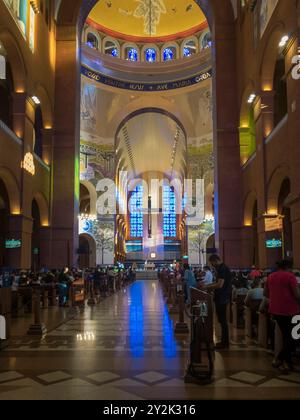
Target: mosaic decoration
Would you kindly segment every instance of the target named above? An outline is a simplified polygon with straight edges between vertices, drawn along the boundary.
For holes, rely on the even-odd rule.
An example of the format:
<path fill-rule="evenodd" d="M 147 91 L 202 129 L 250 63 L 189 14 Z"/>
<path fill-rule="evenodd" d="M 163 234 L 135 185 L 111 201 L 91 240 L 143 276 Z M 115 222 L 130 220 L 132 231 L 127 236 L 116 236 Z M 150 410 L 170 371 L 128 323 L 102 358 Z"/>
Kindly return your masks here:
<path fill-rule="evenodd" d="M 262 37 L 266 29 L 274 11 L 277 5 L 278 1 L 279 0 L 261 0 L 260 15 L 260 36 Z"/>
<path fill-rule="evenodd" d="M 96 118 L 97 106 L 96 95 L 97 91 L 96 87 L 92 85 L 82 83 L 81 100 L 81 120 L 83 125 L 85 129 L 90 129 L 94 130 L 96 127 Z"/>
<path fill-rule="evenodd" d="M 162 14 L 166 14 L 167 10 L 165 4 L 163 0 L 138 0 L 139 4 L 134 12 L 133 16 L 137 18 L 144 18 L 144 34 L 151 36 L 156 35 L 157 31 L 157 27 L 160 22 Z"/>
<path fill-rule="evenodd" d="M 28 0 L 4 0 L 4 2 L 10 11 L 12 15 L 17 23 L 21 31 L 24 35 L 26 34 L 27 26 L 27 12 Z"/>

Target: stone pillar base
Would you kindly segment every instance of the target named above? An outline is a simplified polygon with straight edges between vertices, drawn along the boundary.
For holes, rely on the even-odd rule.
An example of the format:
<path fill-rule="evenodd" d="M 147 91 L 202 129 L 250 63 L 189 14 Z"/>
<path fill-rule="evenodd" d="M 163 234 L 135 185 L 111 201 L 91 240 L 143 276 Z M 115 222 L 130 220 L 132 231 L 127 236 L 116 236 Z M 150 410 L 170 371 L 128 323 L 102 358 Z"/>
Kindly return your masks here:
<path fill-rule="evenodd" d="M 179 312 L 178 307 L 176 306 L 171 306 L 169 309 L 169 313 L 172 314 L 178 314 Z"/>
<path fill-rule="evenodd" d="M 29 329 L 27 333 L 27 335 L 38 336 L 43 336 L 47 333 L 47 329 L 45 325 L 46 324 L 40 323 L 42 324 L 32 324 Z"/>
<path fill-rule="evenodd" d="M 94 297 L 90 297 L 92 298 L 89 298 L 87 304 L 91 306 L 97 305 L 95 304 L 97 303 L 95 298 Z"/>
<path fill-rule="evenodd" d="M 177 322 L 175 326 L 175 328 L 174 333 L 177 334 L 189 334 L 189 330 L 188 325 L 184 322 Z"/>

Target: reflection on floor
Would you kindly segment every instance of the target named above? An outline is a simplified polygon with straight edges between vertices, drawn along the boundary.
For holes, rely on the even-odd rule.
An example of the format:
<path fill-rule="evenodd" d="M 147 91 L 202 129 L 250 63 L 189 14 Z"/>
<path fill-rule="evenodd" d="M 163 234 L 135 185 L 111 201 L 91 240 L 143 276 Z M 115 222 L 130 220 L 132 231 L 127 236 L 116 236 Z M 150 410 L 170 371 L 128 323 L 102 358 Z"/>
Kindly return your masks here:
<path fill-rule="evenodd" d="M 265 351 L 236 342 L 230 350 L 216 355 L 215 383 L 205 386 L 185 385 L 183 379 L 189 346 L 187 337 L 176 338 L 173 333 L 174 322 L 170 317 L 157 281 L 139 281 L 117 295 L 109 298 L 92 308 L 86 308 L 85 313 L 68 320 L 52 331 L 42 340 L 24 336 L 14 336 L 10 346 L 0 353 L 0 399 L 96 399 L 100 400 L 185 399 L 225 399 L 300 398 L 300 372 L 281 377 L 276 370 L 271 369 L 271 356 Z"/>

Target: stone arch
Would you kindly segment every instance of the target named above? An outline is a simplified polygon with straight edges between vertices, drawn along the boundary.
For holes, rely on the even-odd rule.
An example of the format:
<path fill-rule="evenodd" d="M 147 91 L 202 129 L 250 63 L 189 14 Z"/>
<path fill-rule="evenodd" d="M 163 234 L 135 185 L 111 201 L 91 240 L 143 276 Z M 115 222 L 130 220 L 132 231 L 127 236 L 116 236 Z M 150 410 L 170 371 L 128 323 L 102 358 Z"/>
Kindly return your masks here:
<path fill-rule="evenodd" d="M 96 215 L 97 213 L 96 207 L 97 199 L 97 194 L 95 186 L 89 181 L 81 180 L 80 183 L 88 190 L 90 197 L 90 211 L 91 215 Z"/>
<path fill-rule="evenodd" d="M 216 245 L 228 265 L 238 266 L 240 262 L 240 248 L 241 234 L 239 228 L 243 220 L 241 200 L 241 175 L 239 140 L 239 114 L 237 93 L 237 72 L 235 56 L 236 44 L 235 21 L 234 11 L 231 0 L 223 0 L 220 8 L 220 0 L 195 0 L 205 14 L 212 32 L 212 53 L 214 73 L 213 93 L 214 109 L 214 121 L 215 157 L 216 162 L 215 183 Z M 69 180 L 75 185 L 74 160 L 77 153 L 79 141 L 79 132 L 77 124 L 79 105 L 79 93 L 76 89 L 80 77 L 76 44 L 81 38 L 81 31 L 88 14 L 98 0 L 62 0 L 57 17 L 58 28 L 57 47 L 56 86 L 56 94 L 57 111 L 55 111 L 57 131 L 68 131 L 68 138 L 69 162 L 64 161 L 64 168 L 57 168 L 54 172 L 54 182 L 57 197 L 54 196 L 54 218 L 61 214 L 58 209 L 61 204 L 60 196 L 61 190 L 59 186 L 61 173 L 70 173 L 73 177 Z M 65 200 L 63 225 L 68 226 L 71 244 L 76 243 L 76 217 L 70 214 L 79 210 L 71 188 Z M 68 86 L 69 96 L 63 97 L 64 84 L 63 74 L 67 71 L 69 71 Z M 61 118 L 59 109 L 66 109 L 70 108 L 67 121 Z M 58 218 L 55 223 L 59 225 L 63 220 Z M 67 63 L 63 61 L 67 50 Z"/>
<path fill-rule="evenodd" d="M 261 91 L 273 91 L 273 84 L 274 74 L 276 63 L 278 56 L 278 45 L 281 38 L 284 34 L 285 26 L 283 22 L 277 22 L 269 31 L 267 37 L 267 41 L 264 49 L 262 53 L 262 57 L 259 72 L 261 83 Z"/>
<path fill-rule="evenodd" d="M 174 48 L 176 52 L 176 54 L 174 58 L 173 59 L 175 60 L 181 58 L 180 49 L 180 48 L 177 42 L 173 41 L 172 41 L 164 44 L 161 48 L 161 62 L 164 62 L 164 51 L 168 48 Z"/>
<path fill-rule="evenodd" d="M 267 208 L 269 214 L 278 214 L 278 200 L 282 184 L 285 179 L 290 178 L 290 174 L 289 167 L 285 164 L 276 168 L 270 178 L 268 184 L 268 193 Z"/>
<path fill-rule="evenodd" d="M 8 194 L 10 205 L 10 210 L 11 214 L 15 215 L 19 215 L 21 211 L 20 190 L 18 183 L 16 179 L 10 170 L 7 168 L 0 166 L 0 177 L 4 183 Z"/>
<path fill-rule="evenodd" d="M 39 209 L 40 217 L 41 227 L 48 227 L 50 223 L 49 214 L 49 207 L 48 202 L 44 195 L 40 192 L 36 192 L 33 197 L 33 200 L 35 200 L 37 204 Z"/>
<path fill-rule="evenodd" d="M 0 27 L 0 39 L 5 49 L 6 53 L 6 57 L 10 65 L 13 77 L 14 87 L 15 92 L 20 93 L 24 93 L 26 90 L 26 76 L 27 72 L 24 58 L 20 49 L 17 41 L 14 36 L 8 28 Z"/>
<path fill-rule="evenodd" d="M 126 52 L 127 48 L 131 48 L 136 50 L 137 52 L 137 61 L 141 61 L 140 47 L 136 44 L 132 42 L 126 42 L 122 45 L 121 50 L 121 58 L 125 60 L 127 59 L 126 54 Z"/>
<path fill-rule="evenodd" d="M 81 242 L 80 240 L 81 238 L 86 241 L 87 241 L 88 245 L 88 252 L 89 250 L 88 259 L 88 267 L 81 267 L 84 268 L 89 268 L 96 267 L 97 252 L 97 248 L 95 238 L 91 235 L 87 233 L 83 233 L 79 235 L 79 243 Z M 82 248 L 79 248 L 79 252 L 81 249 Z M 80 255 L 79 253 L 79 257 L 80 259 Z"/>
<path fill-rule="evenodd" d="M 247 195 L 244 204 L 244 226 L 248 226 L 249 227 L 253 225 L 253 212 L 254 206 L 257 200 L 257 196 L 256 192 L 252 191 L 250 191 Z"/>
<path fill-rule="evenodd" d="M 53 127 L 53 105 L 48 92 L 43 85 L 39 83 L 35 85 L 34 89 L 34 93 L 39 99 L 41 103 L 41 105 L 40 103 L 43 119 L 43 124 L 45 129 L 52 129 Z"/>

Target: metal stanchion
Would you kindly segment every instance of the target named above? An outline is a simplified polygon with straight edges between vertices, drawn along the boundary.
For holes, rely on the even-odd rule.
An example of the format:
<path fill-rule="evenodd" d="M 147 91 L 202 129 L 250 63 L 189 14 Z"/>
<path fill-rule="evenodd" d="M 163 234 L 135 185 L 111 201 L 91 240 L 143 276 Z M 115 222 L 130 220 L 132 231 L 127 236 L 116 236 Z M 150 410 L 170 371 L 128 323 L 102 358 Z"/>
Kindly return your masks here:
<path fill-rule="evenodd" d="M 171 306 L 169 310 L 169 313 L 172 314 L 178 314 L 179 310 L 178 311 L 177 300 L 177 294 L 176 285 L 174 280 L 172 280 L 171 283 L 171 302 L 172 300 Z"/>
<path fill-rule="evenodd" d="M 87 305 L 94 306 L 96 303 L 96 301 L 94 293 L 94 282 L 95 281 L 91 280 L 89 286 L 89 298 L 87 303 L 89 304 Z"/>
<path fill-rule="evenodd" d="M 178 285 L 178 293 L 179 313 L 179 321 L 176 323 L 175 328 L 175 334 L 187 334 L 189 333 L 189 329 L 187 324 L 185 321 L 184 310 L 185 312 L 185 299 L 184 295 L 183 286 L 182 285 Z"/>
<path fill-rule="evenodd" d="M 40 288 L 35 288 L 33 292 L 33 296 L 32 297 L 33 301 L 34 315 L 34 324 L 31 325 L 27 333 L 29 335 L 33 335 L 42 336 L 46 334 L 47 330 L 45 324 L 41 322 L 41 318 L 40 297 L 41 295 Z"/>

